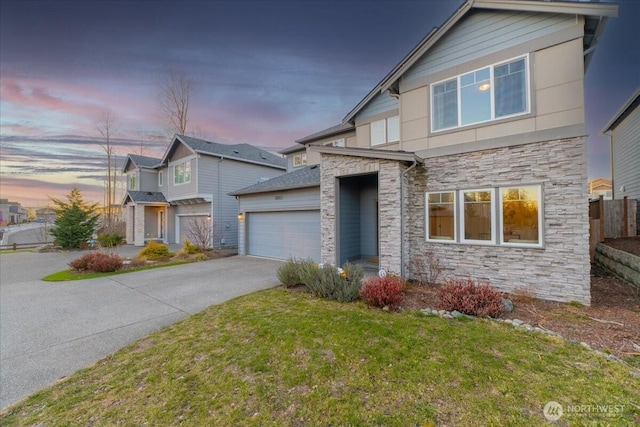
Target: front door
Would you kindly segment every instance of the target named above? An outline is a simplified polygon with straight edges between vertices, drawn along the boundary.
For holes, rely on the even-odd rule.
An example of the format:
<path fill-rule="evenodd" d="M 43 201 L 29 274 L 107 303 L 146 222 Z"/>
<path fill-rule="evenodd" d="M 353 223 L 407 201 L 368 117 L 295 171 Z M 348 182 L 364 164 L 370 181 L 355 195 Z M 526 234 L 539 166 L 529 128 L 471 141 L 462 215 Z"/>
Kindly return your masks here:
<path fill-rule="evenodd" d="M 165 236 L 164 234 L 165 230 L 164 211 L 163 209 L 162 209 L 158 211 L 158 238 L 163 241 L 165 240 Z"/>

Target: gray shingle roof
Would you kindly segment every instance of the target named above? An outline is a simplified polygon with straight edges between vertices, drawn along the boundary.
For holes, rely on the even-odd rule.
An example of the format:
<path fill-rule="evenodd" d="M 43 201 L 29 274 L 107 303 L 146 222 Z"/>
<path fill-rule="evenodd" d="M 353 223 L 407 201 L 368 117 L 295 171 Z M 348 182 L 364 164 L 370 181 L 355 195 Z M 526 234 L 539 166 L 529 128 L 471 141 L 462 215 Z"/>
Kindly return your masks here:
<path fill-rule="evenodd" d="M 131 160 L 136 166 L 141 167 L 152 168 L 159 165 L 162 160 L 158 158 L 154 158 L 146 156 L 131 154 L 128 155 Z"/>
<path fill-rule="evenodd" d="M 354 125 L 348 122 L 342 123 L 320 131 L 305 137 L 295 141 L 301 144 L 325 137 L 336 135 L 355 129 Z"/>
<path fill-rule="evenodd" d="M 182 135 L 176 135 L 177 138 L 185 143 L 195 151 L 200 153 L 226 157 L 248 162 L 262 164 L 276 167 L 286 169 L 286 159 L 246 143 L 230 145 L 207 141 Z"/>
<path fill-rule="evenodd" d="M 234 192 L 228 194 L 234 196 L 285 190 L 318 186 L 320 185 L 320 168 L 317 164 L 313 166 L 308 166 L 303 168 L 271 179 L 267 181 L 261 182 Z"/>
<path fill-rule="evenodd" d="M 305 146 L 301 144 L 295 144 L 295 145 L 285 148 L 279 151 L 278 152 L 278 153 L 283 154 L 290 154 L 292 153 L 306 150 L 306 146 Z"/>
<path fill-rule="evenodd" d="M 138 203 L 167 203 L 167 201 L 163 194 L 160 192 L 136 191 L 127 191 L 127 196 L 131 198 L 132 201 Z"/>

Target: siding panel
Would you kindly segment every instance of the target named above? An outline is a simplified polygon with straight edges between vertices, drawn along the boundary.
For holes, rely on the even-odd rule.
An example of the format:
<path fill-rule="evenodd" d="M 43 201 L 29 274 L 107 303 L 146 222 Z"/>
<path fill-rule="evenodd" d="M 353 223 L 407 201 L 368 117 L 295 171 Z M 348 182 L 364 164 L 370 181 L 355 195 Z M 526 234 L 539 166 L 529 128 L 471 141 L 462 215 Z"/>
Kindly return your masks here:
<path fill-rule="evenodd" d="M 614 183 L 614 194 L 616 199 L 622 198 L 626 196 L 631 199 L 640 199 L 640 107 L 638 107 L 621 122 L 613 131 L 613 159 L 614 169 L 613 173 Z M 624 192 L 620 191 L 621 186 L 626 187 Z"/>
<path fill-rule="evenodd" d="M 373 116 L 378 114 L 392 111 L 398 109 L 399 105 L 397 99 L 391 96 L 386 91 L 383 93 L 381 93 L 374 97 L 358 114 L 356 118 L 356 123 L 365 118 Z"/>

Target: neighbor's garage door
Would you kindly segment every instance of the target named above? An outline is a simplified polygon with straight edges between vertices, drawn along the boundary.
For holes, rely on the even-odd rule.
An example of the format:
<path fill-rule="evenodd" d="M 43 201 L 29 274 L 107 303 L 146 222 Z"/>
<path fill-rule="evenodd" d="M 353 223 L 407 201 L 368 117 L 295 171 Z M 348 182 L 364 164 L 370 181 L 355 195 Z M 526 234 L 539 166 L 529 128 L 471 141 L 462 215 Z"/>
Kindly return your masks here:
<path fill-rule="evenodd" d="M 320 211 L 295 211 L 248 213 L 246 218 L 247 248 L 247 254 L 285 260 L 292 257 L 300 259 L 312 258 L 315 262 L 320 262 Z"/>

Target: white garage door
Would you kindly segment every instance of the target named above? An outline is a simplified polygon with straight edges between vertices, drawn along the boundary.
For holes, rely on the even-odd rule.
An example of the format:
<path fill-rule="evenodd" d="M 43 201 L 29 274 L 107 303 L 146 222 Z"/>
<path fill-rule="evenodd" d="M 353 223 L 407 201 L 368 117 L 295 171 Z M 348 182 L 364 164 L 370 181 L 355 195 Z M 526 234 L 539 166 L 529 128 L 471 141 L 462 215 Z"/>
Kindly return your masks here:
<path fill-rule="evenodd" d="M 316 262 L 320 262 L 320 211 L 295 211 L 248 213 L 246 218 L 247 248 L 247 254 L 285 260 L 294 257 L 300 259 L 312 259 Z"/>
<path fill-rule="evenodd" d="M 191 235 L 194 233 L 201 236 L 205 236 L 205 237 L 200 237 L 200 239 L 206 238 L 206 228 L 209 224 L 207 215 L 186 215 L 182 216 L 179 216 L 179 235 L 176 243 L 182 243 L 183 239 L 188 238 L 193 243 L 197 240 Z"/>

